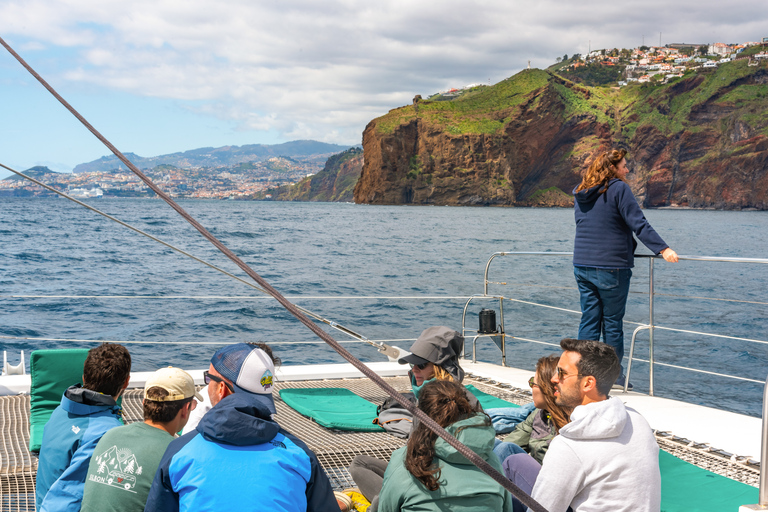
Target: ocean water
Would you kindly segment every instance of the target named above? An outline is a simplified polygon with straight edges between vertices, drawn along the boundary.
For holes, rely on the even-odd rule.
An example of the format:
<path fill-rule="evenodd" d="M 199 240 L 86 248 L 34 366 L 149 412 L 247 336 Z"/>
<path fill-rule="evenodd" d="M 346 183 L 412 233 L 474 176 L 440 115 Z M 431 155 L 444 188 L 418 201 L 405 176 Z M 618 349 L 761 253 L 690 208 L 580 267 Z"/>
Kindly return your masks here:
<path fill-rule="evenodd" d="M 339 362 L 344 360 L 272 300 L 250 287 L 63 199 L 3 199 L 0 215 L 0 350 L 8 350 L 11 362 L 37 348 L 91 347 L 101 340 L 127 342 L 136 372 L 170 364 L 203 369 L 218 346 L 241 341 L 263 341 L 272 344 L 285 365 Z M 182 201 L 181 205 L 279 291 L 299 305 L 368 337 L 407 348 L 425 327 L 442 324 L 460 330 L 463 306 L 469 296 L 483 293 L 483 273 L 490 255 L 498 251 L 571 251 L 574 229 L 571 209 L 417 207 L 314 203 Z M 675 265 L 655 261 L 655 319 L 658 326 L 757 340 L 768 340 L 768 265 L 685 262 Z M 538 357 L 559 351 L 556 345 L 562 337 L 576 337 L 579 305 L 569 256 L 509 256 L 494 258 L 489 276 L 491 293 L 503 294 L 506 331 L 510 336 L 538 341 L 507 340 L 507 364 L 532 369 Z M 768 213 L 677 210 L 647 210 L 645 215 L 663 238 L 681 255 L 768 257 Z M 768 344 L 666 330 L 657 330 L 654 337 L 656 362 L 763 381 L 768 370 Z M 655 394 L 759 416 L 764 385 L 659 364 L 655 366 Z M 163 202 L 151 199 L 102 199 L 90 204 L 240 277 L 249 279 Z M 627 352 L 633 328 L 648 320 L 648 259 L 637 259 L 625 325 Z M 376 350 L 326 326 L 333 336 L 364 362 L 384 360 Z M 635 361 L 631 379 L 637 391 L 648 391 L 648 363 Z M 486 337 L 478 342 L 478 359 L 500 363 L 500 351 Z M 498 301 L 473 301 L 468 309 L 467 328 L 477 329 L 477 314 L 483 306 L 499 310 Z M 648 359 L 648 331 L 638 335 L 637 357 Z"/>

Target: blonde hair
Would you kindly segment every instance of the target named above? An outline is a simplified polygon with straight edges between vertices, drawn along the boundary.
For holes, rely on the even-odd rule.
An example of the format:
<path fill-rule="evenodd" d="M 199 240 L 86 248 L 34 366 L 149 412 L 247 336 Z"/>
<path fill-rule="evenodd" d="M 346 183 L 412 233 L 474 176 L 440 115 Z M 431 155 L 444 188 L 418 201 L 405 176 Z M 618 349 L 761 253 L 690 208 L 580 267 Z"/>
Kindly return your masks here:
<path fill-rule="evenodd" d="M 607 152 L 603 152 L 593 159 L 583 177 L 581 184 L 577 187 L 576 192 L 594 187 L 598 185 L 604 185 L 604 187 L 600 192 L 601 194 L 605 192 L 609 181 L 615 178 L 624 181 L 622 177 L 617 174 L 617 166 L 626 155 L 627 151 L 623 149 L 613 149 Z"/>
<path fill-rule="evenodd" d="M 434 365 L 434 379 L 440 381 L 454 381 L 454 378 L 443 368 L 437 365 Z"/>

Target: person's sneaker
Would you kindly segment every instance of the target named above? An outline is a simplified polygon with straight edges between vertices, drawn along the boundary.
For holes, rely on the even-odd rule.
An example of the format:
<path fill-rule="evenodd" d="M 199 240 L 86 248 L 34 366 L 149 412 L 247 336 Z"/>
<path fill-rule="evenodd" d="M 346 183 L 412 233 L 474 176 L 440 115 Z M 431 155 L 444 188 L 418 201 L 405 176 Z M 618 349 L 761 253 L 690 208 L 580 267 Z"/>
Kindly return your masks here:
<path fill-rule="evenodd" d="M 338 505 L 341 512 L 349 512 L 352 508 L 352 502 L 351 498 L 347 495 L 339 491 L 335 491 L 334 494 Z"/>
<path fill-rule="evenodd" d="M 621 390 L 623 390 L 626 379 L 625 375 L 621 375 L 617 380 L 612 387 L 612 389 Z M 632 391 L 633 389 L 633 383 L 629 382 L 627 387 L 627 391 Z"/>
<path fill-rule="evenodd" d="M 349 488 L 342 490 L 344 494 L 350 497 L 352 504 L 351 509 L 360 512 L 366 512 L 370 504 L 358 488 Z"/>

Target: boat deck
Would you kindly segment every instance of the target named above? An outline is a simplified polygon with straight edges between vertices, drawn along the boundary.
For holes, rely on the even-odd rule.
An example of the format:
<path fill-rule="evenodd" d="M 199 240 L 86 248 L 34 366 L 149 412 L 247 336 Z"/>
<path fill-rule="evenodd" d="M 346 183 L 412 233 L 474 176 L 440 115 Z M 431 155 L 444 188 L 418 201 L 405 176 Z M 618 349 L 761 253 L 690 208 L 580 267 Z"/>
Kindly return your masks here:
<path fill-rule="evenodd" d="M 302 416 L 279 399 L 279 389 L 305 387 L 343 387 L 374 403 L 382 403 L 387 395 L 367 378 L 354 377 L 355 371 L 347 372 L 348 378 L 300 380 L 287 368 L 282 368 L 283 380 L 275 384 L 275 397 L 278 423 L 306 442 L 317 455 L 336 490 L 354 486 L 347 469 L 353 457 L 363 454 L 388 460 L 392 451 L 404 445 L 405 441 L 385 433 L 360 433 L 329 430 Z M 29 395 L 0 396 L 0 512 L 35 511 L 34 494 L 37 457 L 28 452 L 29 430 Z M 657 439 L 661 448 L 678 457 L 725 476 L 756 486 L 759 473 L 759 465 L 731 457 L 729 453 L 718 452 L 663 432 L 657 432 Z M 502 367 L 506 378 L 503 382 L 486 375 L 492 370 L 483 371 L 486 367 L 470 364 L 464 366 L 471 372 L 465 380 L 465 384 L 472 384 L 482 391 L 518 404 L 531 402 L 530 392 L 521 385 L 516 385 L 518 378 L 525 382 L 532 373 Z M 142 420 L 142 389 L 129 389 L 123 397 L 124 418 L 127 423 Z M 397 391 L 410 392 L 409 380 L 405 376 L 384 377 Z M 339 365 L 327 365 L 335 367 L 334 376 L 340 377 Z M 621 395 L 623 399 L 627 399 L 629 395 Z"/>

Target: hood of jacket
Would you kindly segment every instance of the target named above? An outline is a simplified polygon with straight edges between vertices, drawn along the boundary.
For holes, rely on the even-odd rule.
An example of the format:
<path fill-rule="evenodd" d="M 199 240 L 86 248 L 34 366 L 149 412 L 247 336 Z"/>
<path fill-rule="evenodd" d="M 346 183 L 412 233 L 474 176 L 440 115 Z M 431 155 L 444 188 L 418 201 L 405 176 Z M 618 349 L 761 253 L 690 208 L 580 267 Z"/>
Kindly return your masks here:
<path fill-rule="evenodd" d="M 577 192 L 575 187 L 573 193 L 573 194 L 576 201 L 581 204 L 589 204 L 593 203 L 602 195 L 604 195 L 599 192 L 604 188 L 604 185 L 600 184 L 590 188 L 582 190 Z M 608 187 L 609 187 L 616 182 L 621 181 L 617 178 L 614 178 L 608 181 Z"/>
<path fill-rule="evenodd" d="M 82 416 L 89 415 L 107 410 L 112 409 L 119 415 L 121 410 L 117 405 L 113 397 L 96 392 L 82 387 L 81 383 L 68 388 L 64 393 L 61 404 L 63 409 L 70 413 Z"/>
<path fill-rule="evenodd" d="M 490 458 L 494 445 L 495 431 L 490 421 L 484 413 L 478 413 L 468 418 L 458 421 L 448 426 L 446 430 L 473 451 L 486 460 Z M 437 457 L 453 464 L 472 464 L 453 447 L 444 440 L 438 436 L 435 443 L 435 452 Z"/>
<path fill-rule="evenodd" d="M 625 405 L 619 398 L 609 397 L 605 400 L 578 406 L 574 409 L 570 417 L 571 422 L 560 429 L 560 435 L 566 438 L 587 440 L 592 439 L 605 439 L 618 437 L 623 431 L 626 424 L 630 419 Z"/>
<path fill-rule="evenodd" d="M 280 428 L 278 424 L 271 419 L 271 413 L 267 407 L 247 392 L 237 392 L 224 398 L 203 416 L 196 430 L 211 440 L 239 446 L 247 446 L 266 443 L 272 440 L 277 434 Z"/>

